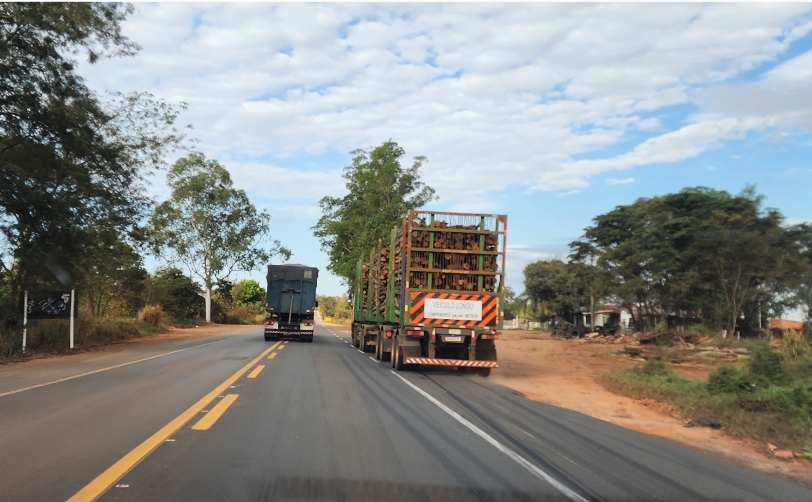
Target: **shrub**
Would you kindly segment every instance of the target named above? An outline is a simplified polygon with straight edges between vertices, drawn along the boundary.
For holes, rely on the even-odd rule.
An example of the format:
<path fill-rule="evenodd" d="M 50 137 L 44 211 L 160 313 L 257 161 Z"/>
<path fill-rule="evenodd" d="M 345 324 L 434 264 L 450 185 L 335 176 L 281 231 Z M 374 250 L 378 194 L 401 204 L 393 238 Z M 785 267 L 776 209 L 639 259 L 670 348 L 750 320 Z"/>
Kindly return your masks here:
<path fill-rule="evenodd" d="M 641 373 L 648 376 L 669 376 L 673 371 L 667 366 L 663 360 L 653 359 L 649 359 L 643 366 L 640 370 Z"/>
<path fill-rule="evenodd" d="M 776 383 L 781 383 L 786 380 L 786 376 L 782 364 L 784 360 L 784 355 L 780 352 L 768 348 L 754 351 L 749 362 L 749 369 L 753 374 L 765 377 L 769 382 Z"/>
<path fill-rule="evenodd" d="M 784 333 L 782 343 L 782 347 L 784 351 L 790 358 L 794 358 L 804 354 L 807 347 L 807 343 L 803 333 L 795 330 L 789 330 Z"/>
<path fill-rule="evenodd" d="M 749 376 L 747 372 L 733 366 L 728 365 L 719 368 L 710 373 L 707 385 L 707 390 L 712 394 L 734 393 L 738 394 L 743 393 L 749 393 L 753 392 L 753 385 L 751 384 Z"/>
<path fill-rule="evenodd" d="M 162 323 L 164 316 L 163 310 L 161 306 L 152 304 L 154 305 L 147 305 L 141 309 L 138 315 L 138 320 L 143 323 L 156 327 Z"/>

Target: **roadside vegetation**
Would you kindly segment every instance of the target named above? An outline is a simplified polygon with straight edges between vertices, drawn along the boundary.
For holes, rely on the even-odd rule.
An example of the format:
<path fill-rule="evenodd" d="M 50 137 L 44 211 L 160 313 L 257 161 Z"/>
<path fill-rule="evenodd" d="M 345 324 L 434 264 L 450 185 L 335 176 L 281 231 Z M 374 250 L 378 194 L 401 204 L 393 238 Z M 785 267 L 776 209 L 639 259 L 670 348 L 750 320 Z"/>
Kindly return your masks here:
<path fill-rule="evenodd" d="M 798 332 L 787 332 L 780 347 L 775 348 L 766 342 L 749 341 L 749 355 L 742 358 L 741 363 L 724 365 L 714 369 L 707 380 L 691 379 L 676 373 L 663 358 L 654 358 L 634 369 L 610 372 L 604 375 L 603 382 L 610 390 L 637 399 L 653 399 L 673 405 L 684 417 L 701 425 L 722 426 L 732 435 L 746 436 L 812 457 L 812 352 L 804 335 Z"/>
<path fill-rule="evenodd" d="M 352 320 L 352 308 L 349 302 L 347 295 L 335 296 L 317 295 L 317 300 L 319 304 L 319 311 L 323 320 L 336 324 L 350 324 Z"/>
<path fill-rule="evenodd" d="M 193 141 L 185 134 L 191 127 L 176 124 L 186 103 L 170 103 L 146 93 L 98 93 L 87 87 L 77 71 L 80 57 L 91 63 L 107 58 L 134 57 L 141 48 L 122 34 L 121 23 L 135 11 L 132 5 L 108 3 L 1 3 L 0 8 L 0 144 L 0 328 L 0 360 L 21 353 L 23 291 L 77 290 L 79 312 L 75 324 L 75 346 L 81 348 L 164 330 L 171 326 L 194 326 L 210 321 L 221 323 L 261 323 L 263 318 L 264 292 L 255 281 L 234 282 L 234 275 L 264 266 L 271 257 L 289 258 L 291 252 L 277 241 L 268 242 L 270 215 L 255 208 L 242 190 L 235 189 L 228 172 L 219 162 L 192 151 Z M 30 320 L 27 335 L 28 353 L 58 351 L 67 349 L 68 320 Z M 172 195 L 157 207 L 146 191 L 150 178 L 166 169 L 168 154 L 186 152 L 167 172 Z M 151 273 L 144 268 L 144 255 L 159 257 L 162 268 Z"/>

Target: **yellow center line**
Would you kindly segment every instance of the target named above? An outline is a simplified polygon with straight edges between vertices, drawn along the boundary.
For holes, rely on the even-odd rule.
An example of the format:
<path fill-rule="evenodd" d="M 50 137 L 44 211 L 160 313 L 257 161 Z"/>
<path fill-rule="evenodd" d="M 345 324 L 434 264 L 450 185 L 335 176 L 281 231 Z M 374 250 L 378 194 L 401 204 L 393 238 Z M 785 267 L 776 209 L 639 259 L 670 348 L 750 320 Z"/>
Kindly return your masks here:
<path fill-rule="evenodd" d="M 272 360 L 277 354 L 277 352 L 272 352 L 267 358 L 267 359 Z"/>
<path fill-rule="evenodd" d="M 208 430 L 225 412 L 238 397 L 238 394 L 228 394 L 221 399 L 211 410 L 192 427 L 193 430 Z"/>
<path fill-rule="evenodd" d="M 265 365 L 258 365 L 247 377 L 247 378 L 252 379 L 256 378 L 260 372 L 264 369 Z"/>
<path fill-rule="evenodd" d="M 253 366 L 280 344 L 277 342 L 239 370 L 217 387 L 124 456 L 69 499 L 68 502 L 91 502 L 97 499 L 115 483 L 173 434 L 202 410 L 207 405 L 227 389 Z"/>
<path fill-rule="evenodd" d="M 283 346 L 278 347 L 278 350 L 282 350 L 285 346 L 286 345 L 281 345 Z"/>

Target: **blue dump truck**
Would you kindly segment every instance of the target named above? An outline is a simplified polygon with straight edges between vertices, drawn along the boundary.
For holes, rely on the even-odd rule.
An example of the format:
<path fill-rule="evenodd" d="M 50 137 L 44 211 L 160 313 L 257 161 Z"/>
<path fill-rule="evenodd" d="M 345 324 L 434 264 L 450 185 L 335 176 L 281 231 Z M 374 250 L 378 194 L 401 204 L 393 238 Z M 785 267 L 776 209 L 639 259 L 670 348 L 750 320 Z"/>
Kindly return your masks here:
<path fill-rule="evenodd" d="M 296 339 L 307 342 L 313 342 L 315 308 L 319 307 L 316 298 L 316 292 L 318 273 L 318 268 L 297 264 L 286 264 L 282 265 L 269 265 L 267 278 L 266 315 L 264 335 L 266 341 L 285 339 Z"/>

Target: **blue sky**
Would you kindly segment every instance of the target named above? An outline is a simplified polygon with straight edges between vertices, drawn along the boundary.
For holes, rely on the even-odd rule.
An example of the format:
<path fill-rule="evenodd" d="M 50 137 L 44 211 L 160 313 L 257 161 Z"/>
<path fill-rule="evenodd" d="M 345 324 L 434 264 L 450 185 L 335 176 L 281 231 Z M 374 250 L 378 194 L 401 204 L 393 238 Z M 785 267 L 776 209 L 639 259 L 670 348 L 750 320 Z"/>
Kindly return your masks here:
<path fill-rule="evenodd" d="M 136 14 L 124 24 L 124 33 L 144 47 L 139 56 L 80 67 L 90 86 L 96 90 L 147 91 L 173 102 L 190 103 L 181 120 L 193 125 L 198 150 L 228 166 L 237 185 L 273 217 L 272 234 L 295 252 L 291 261 L 321 268 L 320 292 L 339 295 L 345 289 L 326 269 L 326 259 L 310 229 L 319 217 L 318 199 L 344 194 L 340 171 L 349 161 L 349 150 L 375 146 L 390 138 L 405 147 L 408 157 L 425 154 L 424 178 L 441 196 L 431 209 L 508 214 L 509 224 L 507 277 L 509 286 L 522 291 L 522 268 L 530 261 L 568 253 L 568 243 L 577 238 L 595 216 L 623 204 L 697 185 L 737 192 L 751 183 L 793 223 L 812 220 L 812 15 L 812 6 L 805 4 L 185 4 L 138 4 Z M 168 195 L 159 171 L 150 190 L 158 200 Z M 263 281 L 262 271 L 238 275 Z"/>

